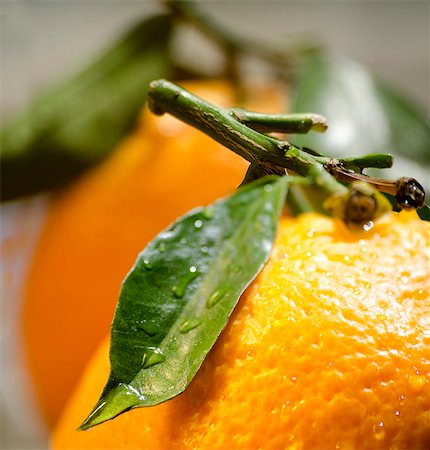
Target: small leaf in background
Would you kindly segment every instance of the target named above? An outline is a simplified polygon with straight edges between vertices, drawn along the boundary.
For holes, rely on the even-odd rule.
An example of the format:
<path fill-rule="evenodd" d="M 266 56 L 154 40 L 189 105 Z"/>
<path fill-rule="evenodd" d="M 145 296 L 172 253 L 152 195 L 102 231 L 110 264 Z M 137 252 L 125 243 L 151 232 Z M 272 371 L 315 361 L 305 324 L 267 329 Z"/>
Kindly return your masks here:
<path fill-rule="evenodd" d="M 241 294 L 260 271 L 269 256 L 275 236 L 278 222 L 285 200 L 288 181 L 286 177 L 269 176 L 258 180 L 239 189 L 232 195 L 205 208 L 195 209 L 175 222 L 172 226 L 157 236 L 139 256 L 137 261 L 123 283 L 111 333 L 111 373 L 107 384 L 97 405 L 80 428 L 85 429 L 110 419 L 131 408 L 156 405 L 183 392 L 191 381 L 226 324 Z"/>
<path fill-rule="evenodd" d="M 428 221 L 430 221 L 430 207 L 427 205 L 425 205 L 425 206 L 417 211 L 421 219 Z"/>
<path fill-rule="evenodd" d="M 404 176 L 412 176 L 418 179 L 428 192 L 430 188 L 429 172 L 430 166 L 430 128 L 425 116 L 417 107 L 380 81 L 376 81 L 361 64 L 348 59 L 322 53 L 310 55 L 298 69 L 295 82 L 292 108 L 294 112 L 314 111 L 327 117 L 329 127 L 324 135 L 314 134 L 294 137 L 294 143 L 312 148 L 334 157 L 356 156 L 368 153 L 391 153 L 394 157 L 394 167 L 384 172 L 384 177 L 398 178 Z M 381 177 L 381 172 L 369 172 Z"/>
<path fill-rule="evenodd" d="M 84 169 L 100 161 L 132 127 L 137 116 L 144 104 L 148 87 L 150 81 L 168 74 L 169 65 L 167 49 L 172 29 L 171 18 L 168 14 L 150 18 L 139 23 L 95 62 L 74 77 L 39 96 L 26 111 L 7 124 L 1 134 L 2 163 L 1 168 L 1 199 L 6 200 L 62 185 Z"/>

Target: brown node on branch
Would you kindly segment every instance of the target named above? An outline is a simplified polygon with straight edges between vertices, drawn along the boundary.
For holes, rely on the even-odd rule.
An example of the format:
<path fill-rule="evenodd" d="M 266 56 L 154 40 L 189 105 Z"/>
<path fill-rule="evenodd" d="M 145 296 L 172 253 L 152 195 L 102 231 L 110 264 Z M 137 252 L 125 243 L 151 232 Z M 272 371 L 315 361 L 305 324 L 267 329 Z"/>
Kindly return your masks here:
<path fill-rule="evenodd" d="M 400 208 L 405 209 L 418 209 L 424 207 L 425 193 L 424 189 L 422 186 L 416 179 L 403 177 L 404 178 L 399 178 L 396 182 L 396 193 L 395 198 L 397 203 Z"/>
<path fill-rule="evenodd" d="M 348 170 L 343 166 L 342 162 L 336 159 L 331 159 L 325 166 L 326 170 L 339 181 L 349 182 L 358 181 L 364 181 L 382 192 L 394 195 L 399 208 L 407 210 L 423 208 L 425 199 L 425 192 L 423 187 L 416 179 L 412 178 L 403 177 L 396 180 L 388 180 L 380 178 L 375 178 Z"/>

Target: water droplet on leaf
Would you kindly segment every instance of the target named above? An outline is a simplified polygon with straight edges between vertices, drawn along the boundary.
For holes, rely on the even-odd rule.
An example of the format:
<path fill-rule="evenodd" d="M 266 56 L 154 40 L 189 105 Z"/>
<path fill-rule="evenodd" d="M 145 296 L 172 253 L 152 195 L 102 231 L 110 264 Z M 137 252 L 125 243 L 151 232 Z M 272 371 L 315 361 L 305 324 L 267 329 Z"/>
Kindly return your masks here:
<path fill-rule="evenodd" d="M 142 368 L 147 368 L 165 361 L 166 358 L 160 348 L 156 347 L 147 347 L 145 350 L 142 360 Z"/>
<path fill-rule="evenodd" d="M 180 333 L 184 334 L 196 328 L 202 323 L 202 319 L 198 318 L 191 318 L 187 319 L 181 324 L 179 329 Z"/>
<path fill-rule="evenodd" d="M 200 220 L 196 220 L 194 223 L 194 227 L 197 229 L 199 229 L 203 227 L 203 222 Z"/>
<path fill-rule="evenodd" d="M 145 258 L 143 261 L 143 265 L 146 270 L 150 270 L 154 267 L 153 266 L 149 259 Z"/>
<path fill-rule="evenodd" d="M 142 329 L 147 335 L 152 336 L 156 335 L 158 332 L 158 330 L 155 324 L 144 321 L 139 324 L 138 323 L 138 328 Z"/>
<path fill-rule="evenodd" d="M 195 279 L 199 274 L 196 267 L 195 266 L 191 266 L 188 273 L 183 276 L 181 280 L 180 280 L 173 286 L 172 291 L 175 297 L 180 298 L 182 298 L 185 294 L 186 289 L 191 282 L 191 281 Z"/>
<path fill-rule="evenodd" d="M 212 308 L 214 306 L 222 299 L 225 294 L 227 289 L 225 288 L 218 288 L 211 294 L 208 300 L 206 305 L 208 308 Z"/>
<path fill-rule="evenodd" d="M 202 213 L 204 218 L 208 220 L 212 219 L 214 214 L 214 210 L 213 207 L 207 207 L 203 209 Z"/>

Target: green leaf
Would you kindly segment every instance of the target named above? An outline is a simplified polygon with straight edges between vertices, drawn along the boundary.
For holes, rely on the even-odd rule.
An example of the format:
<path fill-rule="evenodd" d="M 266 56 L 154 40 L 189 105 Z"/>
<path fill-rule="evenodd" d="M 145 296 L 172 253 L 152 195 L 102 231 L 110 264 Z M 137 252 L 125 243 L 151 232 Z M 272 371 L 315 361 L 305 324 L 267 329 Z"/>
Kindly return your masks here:
<path fill-rule="evenodd" d="M 131 408 L 156 405 L 178 395 L 186 389 L 226 324 L 241 294 L 263 267 L 270 253 L 277 228 L 278 219 L 284 205 L 288 181 L 286 177 L 269 176 L 255 181 L 239 189 L 231 196 L 221 200 L 208 207 L 196 209 L 179 219 L 169 228 L 157 236 L 139 256 L 134 266 L 123 283 L 111 331 L 111 374 L 99 401 L 80 429 L 85 429 L 113 418 Z"/>
<path fill-rule="evenodd" d="M 427 205 L 425 205 L 425 206 L 417 211 L 421 219 L 426 221 L 430 221 L 430 207 Z"/>
<path fill-rule="evenodd" d="M 368 171 L 374 175 L 386 178 L 398 178 L 402 176 L 409 176 L 417 178 L 427 191 L 430 187 L 430 181 L 428 176 L 430 163 L 430 127 L 423 113 L 409 101 L 380 81 L 376 81 L 362 65 L 348 59 L 319 53 L 310 55 L 297 71 L 294 92 L 292 110 L 296 112 L 314 111 L 327 117 L 329 127 L 324 135 L 314 133 L 293 138 L 294 144 L 314 148 L 320 152 L 335 157 L 363 155 L 369 153 L 391 153 L 394 157 L 394 166 L 382 175 L 380 171 Z"/>
<path fill-rule="evenodd" d="M 145 101 L 149 82 L 161 76 L 166 76 L 168 71 L 168 55 L 167 48 L 172 28 L 171 17 L 166 14 L 141 21 L 91 65 L 70 79 L 38 96 L 26 111 L 7 124 L 0 136 L 2 154 L 1 175 L 1 198 L 5 200 L 58 186 L 68 181 L 85 168 L 95 164 L 114 148 L 119 141 L 131 128 Z"/>
<path fill-rule="evenodd" d="M 403 96 L 392 87 L 380 80 L 375 80 L 375 85 L 379 100 L 388 119 L 389 125 L 389 133 L 386 138 L 390 140 L 391 147 L 400 155 L 418 162 L 430 165 L 430 125 L 424 113 L 414 104 Z"/>

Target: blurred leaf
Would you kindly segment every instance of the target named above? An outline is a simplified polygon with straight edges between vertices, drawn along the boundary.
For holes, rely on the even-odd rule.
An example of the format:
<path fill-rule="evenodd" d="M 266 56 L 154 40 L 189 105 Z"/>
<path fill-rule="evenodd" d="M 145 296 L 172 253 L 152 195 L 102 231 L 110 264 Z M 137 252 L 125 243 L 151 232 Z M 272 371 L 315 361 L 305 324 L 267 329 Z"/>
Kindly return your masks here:
<path fill-rule="evenodd" d="M 269 176 L 253 182 L 239 189 L 232 195 L 206 208 L 198 208 L 180 218 L 169 228 L 157 236 L 141 254 L 123 284 L 111 331 L 111 347 L 110 351 L 111 371 L 108 382 L 98 403 L 81 427 L 85 429 L 110 419 L 131 408 L 156 405 L 183 392 L 191 381 L 226 324 L 241 294 L 260 271 L 269 256 L 286 196 L 288 177 Z"/>
<path fill-rule="evenodd" d="M 55 187 L 65 183 L 81 171 L 101 160 L 131 128 L 145 101 L 149 81 L 167 75 L 169 65 L 167 48 L 171 32 L 171 16 L 161 15 L 140 22 L 93 63 L 75 76 L 40 95 L 25 112 L 6 125 L 1 134 L 1 198 L 5 200 Z"/>
<path fill-rule="evenodd" d="M 428 192 L 430 185 L 429 174 L 430 162 L 430 128 L 424 114 L 415 106 L 401 95 L 381 82 L 374 79 L 363 66 L 351 60 L 321 53 L 308 55 L 308 57 L 297 69 L 292 108 L 292 112 L 306 112 L 310 111 L 324 115 L 328 119 L 329 129 L 322 135 L 314 133 L 304 136 L 293 137 L 294 143 L 316 149 L 321 152 L 335 157 L 356 156 L 368 153 L 390 153 L 395 157 L 393 168 L 383 172 L 379 171 L 368 172 L 387 178 L 398 178 L 402 176 L 416 177 Z"/>
<path fill-rule="evenodd" d="M 418 213 L 421 219 L 428 221 L 430 221 L 430 207 L 427 205 L 424 206 L 424 207 L 419 210 L 418 209 Z"/>
<path fill-rule="evenodd" d="M 430 125 L 424 114 L 417 106 L 397 92 L 392 87 L 381 81 L 377 80 L 375 84 L 379 98 L 389 122 L 391 145 L 398 153 L 416 161 L 430 165 Z"/>

